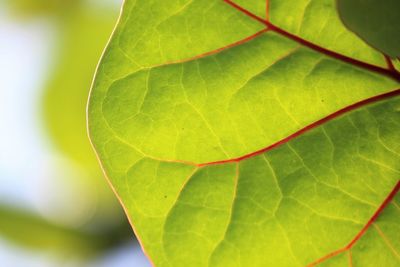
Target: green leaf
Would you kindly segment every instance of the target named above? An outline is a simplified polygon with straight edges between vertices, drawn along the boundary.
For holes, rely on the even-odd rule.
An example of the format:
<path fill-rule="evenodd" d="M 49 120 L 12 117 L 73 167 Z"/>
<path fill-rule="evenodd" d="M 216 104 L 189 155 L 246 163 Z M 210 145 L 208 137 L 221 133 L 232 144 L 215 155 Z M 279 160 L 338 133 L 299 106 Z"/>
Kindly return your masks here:
<path fill-rule="evenodd" d="M 400 57 L 400 23 L 398 23 L 400 11 L 400 1 L 396 0 L 387 0 L 383 2 L 375 0 L 338 0 L 338 11 L 345 25 L 374 47 L 393 58 Z"/>
<path fill-rule="evenodd" d="M 120 198 L 146 252 L 156 266 L 303 266 L 321 261 L 321 265 L 344 266 L 351 260 L 355 266 L 399 266 L 400 232 L 398 200 L 391 200 L 399 189 L 400 157 L 400 106 L 399 73 L 388 66 L 383 55 L 366 44 L 344 26 L 337 15 L 334 1 L 269 1 L 268 8 L 263 1 L 171 1 L 165 2 L 128 0 L 98 69 L 90 97 L 88 115 L 90 136 L 107 175 Z"/>
<path fill-rule="evenodd" d="M 399 72 L 400 72 L 400 58 L 396 60 L 393 60 L 391 61 L 393 65 L 394 68 Z"/>

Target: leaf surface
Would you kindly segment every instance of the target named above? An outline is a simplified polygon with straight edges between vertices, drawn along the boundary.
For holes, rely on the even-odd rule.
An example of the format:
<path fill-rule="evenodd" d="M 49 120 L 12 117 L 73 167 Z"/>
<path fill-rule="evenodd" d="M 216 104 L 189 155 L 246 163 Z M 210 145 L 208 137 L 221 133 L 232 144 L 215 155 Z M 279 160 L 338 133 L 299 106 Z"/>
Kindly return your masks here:
<path fill-rule="evenodd" d="M 88 111 L 90 136 L 107 175 L 125 208 L 145 251 L 156 266 L 301 266 L 323 264 L 334 266 L 366 266 L 363 262 L 398 266 L 400 241 L 398 201 L 392 199 L 399 189 L 400 123 L 399 73 L 388 66 L 384 56 L 344 27 L 336 12 L 334 1 L 270 1 L 267 6 L 264 1 L 207 1 L 193 0 L 162 3 L 151 1 L 126 1 L 117 27 L 100 63 L 91 93 Z"/>

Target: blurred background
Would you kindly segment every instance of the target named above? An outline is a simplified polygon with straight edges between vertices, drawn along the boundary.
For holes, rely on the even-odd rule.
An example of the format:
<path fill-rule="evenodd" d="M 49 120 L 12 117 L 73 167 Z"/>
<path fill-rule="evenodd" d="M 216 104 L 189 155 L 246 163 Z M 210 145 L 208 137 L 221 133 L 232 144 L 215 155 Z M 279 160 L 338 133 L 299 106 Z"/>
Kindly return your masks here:
<path fill-rule="evenodd" d="M 0 266 L 14 267 L 49 266 L 108 266 L 150 266 L 136 241 L 125 215 L 102 174 L 88 140 L 86 132 L 85 111 L 90 84 L 98 61 L 117 19 L 122 0 L 0 0 Z"/>

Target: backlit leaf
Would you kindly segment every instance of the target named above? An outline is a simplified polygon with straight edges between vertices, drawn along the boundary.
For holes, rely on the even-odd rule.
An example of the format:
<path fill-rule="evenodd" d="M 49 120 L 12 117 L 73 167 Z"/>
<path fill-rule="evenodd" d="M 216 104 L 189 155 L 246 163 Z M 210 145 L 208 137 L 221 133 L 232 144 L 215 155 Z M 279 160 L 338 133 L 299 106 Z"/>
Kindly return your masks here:
<path fill-rule="evenodd" d="M 90 136 L 108 177 L 120 198 L 147 254 L 156 266 L 302 266 L 319 264 L 329 266 L 399 266 L 400 210 L 394 197 L 399 189 L 400 161 L 400 122 L 399 73 L 390 67 L 382 54 L 365 43 L 343 25 L 337 14 L 334 1 L 268 1 L 216 1 L 127 1 L 117 27 L 100 63 L 91 93 L 88 112 Z"/>

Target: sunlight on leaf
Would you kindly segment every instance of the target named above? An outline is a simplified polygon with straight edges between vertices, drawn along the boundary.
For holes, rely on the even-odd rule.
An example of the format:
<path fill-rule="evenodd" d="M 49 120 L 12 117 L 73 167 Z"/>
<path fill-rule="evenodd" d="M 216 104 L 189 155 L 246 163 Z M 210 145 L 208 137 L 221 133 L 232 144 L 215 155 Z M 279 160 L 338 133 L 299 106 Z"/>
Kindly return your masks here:
<path fill-rule="evenodd" d="M 400 74 L 388 66 L 383 54 L 369 46 L 346 28 L 339 19 L 334 1 L 285 1 L 271 0 L 266 7 L 263 1 L 170 1 L 160 4 L 155 1 L 127 1 L 116 29 L 99 66 L 90 97 L 88 112 L 90 137 L 108 177 L 120 198 L 143 246 L 155 266 L 313 266 L 319 264 L 329 266 L 368 266 L 365 262 L 377 266 L 399 266 L 400 210 L 394 197 L 399 189 L 400 159 L 400 112 Z"/>

